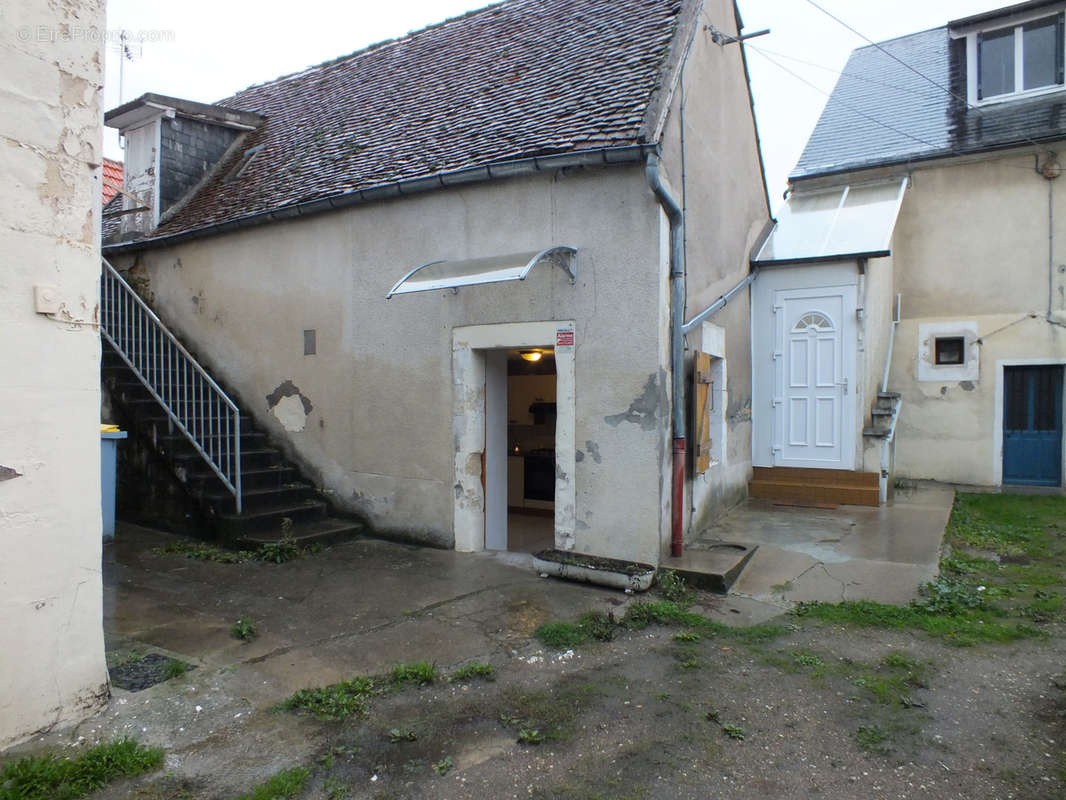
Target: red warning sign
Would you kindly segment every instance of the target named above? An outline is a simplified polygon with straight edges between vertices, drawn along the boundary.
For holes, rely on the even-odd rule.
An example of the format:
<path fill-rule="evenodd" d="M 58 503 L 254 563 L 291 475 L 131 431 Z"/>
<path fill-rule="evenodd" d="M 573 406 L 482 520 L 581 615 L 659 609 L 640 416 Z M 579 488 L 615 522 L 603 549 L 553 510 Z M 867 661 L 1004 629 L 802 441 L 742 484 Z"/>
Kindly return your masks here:
<path fill-rule="evenodd" d="M 574 329 L 557 329 L 556 347 L 574 346 Z"/>

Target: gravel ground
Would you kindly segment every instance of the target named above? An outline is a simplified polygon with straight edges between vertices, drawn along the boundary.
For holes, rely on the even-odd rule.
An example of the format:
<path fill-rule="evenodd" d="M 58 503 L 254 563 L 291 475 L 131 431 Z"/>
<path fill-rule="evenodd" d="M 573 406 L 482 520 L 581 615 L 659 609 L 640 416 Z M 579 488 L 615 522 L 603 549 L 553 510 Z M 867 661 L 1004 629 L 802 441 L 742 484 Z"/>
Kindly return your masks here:
<path fill-rule="evenodd" d="M 823 626 L 784 618 L 787 633 L 774 640 L 755 644 L 728 644 L 714 638 L 691 642 L 675 640 L 676 629 L 657 627 L 622 634 L 614 640 L 559 653 L 532 646 L 497 664 L 497 680 L 413 688 L 374 698 L 369 715 L 343 722 L 291 721 L 313 726 L 316 755 L 306 798 L 661 798 L 1016 798 L 1027 800 L 1066 797 L 1063 775 L 1064 644 L 1058 628 L 1046 640 L 958 648 L 909 632 Z M 171 799 L 228 797 L 210 777 L 181 781 L 155 776 L 135 786 L 114 787 L 108 796 Z M 517 742 L 523 730 L 541 739 L 537 744 Z M 885 667 L 886 660 L 913 666 L 910 670 Z M 290 715 L 274 713 L 273 726 Z"/>

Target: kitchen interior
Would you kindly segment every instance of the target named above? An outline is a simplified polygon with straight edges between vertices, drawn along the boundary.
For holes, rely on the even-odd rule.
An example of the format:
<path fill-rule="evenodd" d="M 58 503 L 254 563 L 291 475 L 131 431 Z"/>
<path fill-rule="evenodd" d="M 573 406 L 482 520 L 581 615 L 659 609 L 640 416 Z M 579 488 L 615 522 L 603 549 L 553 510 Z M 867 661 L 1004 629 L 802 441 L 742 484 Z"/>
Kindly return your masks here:
<path fill-rule="evenodd" d="M 508 551 L 533 552 L 554 547 L 555 435 L 557 413 L 556 398 L 557 377 L 554 351 L 550 348 L 511 349 L 507 355 L 507 378 L 508 454 L 507 463 Z"/>

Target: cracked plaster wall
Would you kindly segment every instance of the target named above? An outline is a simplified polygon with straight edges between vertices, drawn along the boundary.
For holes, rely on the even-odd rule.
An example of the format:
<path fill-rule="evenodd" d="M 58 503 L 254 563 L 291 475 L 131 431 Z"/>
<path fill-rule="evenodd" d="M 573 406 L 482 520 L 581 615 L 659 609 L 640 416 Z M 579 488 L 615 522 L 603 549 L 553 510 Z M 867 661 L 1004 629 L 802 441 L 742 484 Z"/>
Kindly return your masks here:
<path fill-rule="evenodd" d="M 104 31 L 104 2 L 26 0 L 0 8 L 0 130 L 0 250 L 6 257 L 0 276 L 0 361 L 7 368 L 0 392 L 0 438 L 3 466 L 20 474 L 0 482 L 0 526 L 5 550 L 0 569 L 0 749 L 47 728 L 86 717 L 108 696 L 102 632 L 99 335 L 95 325 L 99 263 L 102 36 L 77 36 L 77 31 Z M 59 300 L 79 321 L 53 319 L 34 312 L 34 285 L 54 285 Z"/>
<path fill-rule="evenodd" d="M 686 204 L 685 249 L 687 296 L 686 319 L 691 319 L 743 279 L 749 270 L 749 255 L 769 217 L 748 92 L 740 48 L 715 45 L 705 24 L 699 25 L 683 75 L 683 86 L 675 95 L 663 136 L 663 168 L 675 197 Z M 723 457 L 703 475 L 694 475 L 690 456 L 686 482 L 685 533 L 696 534 L 728 509 L 745 498 L 751 471 L 751 356 L 749 294 L 743 291 L 708 321 L 725 330 L 724 343 L 718 355 L 728 362 L 727 385 L 721 399 L 728 404 Z M 730 0 L 707 0 L 702 15 L 727 32 L 734 33 L 735 9 Z M 686 412 L 691 422 L 691 381 L 693 354 L 704 347 L 701 329 L 686 336 Z M 662 553 L 668 553 L 670 510 L 669 458 L 662 476 Z M 684 135 L 685 175 L 682 181 L 681 148 L 682 96 L 684 100 Z"/>
<path fill-rule="evenodd" d="M 897 433 L 895 467 L 901 477 L 994 486 L 1001 481 L 1002 450 L 995 433 L 1003 411 L 997 403 L 997 385 L 1002 379 L 1001 361 L 1042 360 L 1066 362 L 1066 327 L 1047 322 L 1049 283 L 1048 191 L 1054 194 L 1051 291 L 1053 320 L 1066 322 L 1066 302 L 1062 302 L 1066 260 L 1066 177 L 1050 182 L 1033 172 L 1033 152 L 994 156 L 976 163 L 916 169 L 902 207 L 894 238 L 895 291 L 902 293 L 902 322 L 897 333 L 888 389 L 904 395 Z M 939 368 L 926 362 L 920 375 L 919 359 L 929 359 L 930 345 L 919 336 L 921 326 L 935 331 L 948 322 L 962 331 L 976 323 L 976 342 L 967 334 L 968 356 L 977 355 L 976 370 L 940 381 L 927 379 Z"/>
<path fill-rule="evenodd" d="M 660 521 L 660 486 L 668 412 L 664 329 L 660 325 L 665 273 L 657 211 L 640 166 L 562 172 L 430 193 L 242 231 L 142 253 L 138 261 L 159 315 L 238 396 L 250 411 L 342 508 L 364 514 L 384 532 L 446 546 L 454 545 L 454 505 L 481 503 L 479 481 L 456 493 L 454 394 L 468 392 L 472 408 L 483 402 L 478 390 L 454 383 L 451 331 L 460 326 L 575 319 L 576 443 L 593 442 L 600 457 L 575 462 L 574 549 L 606 556 L 658 562 Z M 415 265 L 439 258 L 461 259 L 543 249 L 552 244 L 571 244 L 580 250 L 576 285 L 559 269 L 539 265 L 525 281 L 383 298 L 393 283 Z M 317 354 L 303 355 L 303 330 L 316 329 Z M 298 391 L 306 417 L 301 416 L 292 391 L 277 391 L 287 382 Z M 113 259 L 119 269 L 131 267 L 132 257 Z M 280 415 L 274 411 L 283 397 L 290 397 Z"/>

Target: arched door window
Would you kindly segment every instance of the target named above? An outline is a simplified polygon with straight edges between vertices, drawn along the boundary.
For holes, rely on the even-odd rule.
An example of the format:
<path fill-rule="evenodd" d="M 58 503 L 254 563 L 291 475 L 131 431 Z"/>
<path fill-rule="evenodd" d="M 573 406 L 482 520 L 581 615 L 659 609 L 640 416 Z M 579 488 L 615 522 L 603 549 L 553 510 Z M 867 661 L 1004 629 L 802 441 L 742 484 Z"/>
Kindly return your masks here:
<path fill-rule="evenodd" d="M 800 317 L 793 329 L 793 332 L 800 332 L 807 331 L 813 333 L 824 331 L 830 331 L 834 329 L 832 321 L 826 316 L 819 312 L 808 312 Z"/>

